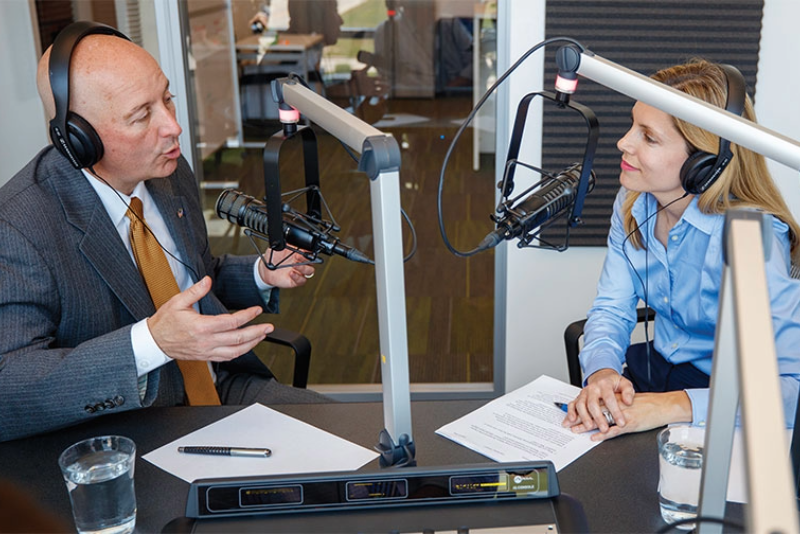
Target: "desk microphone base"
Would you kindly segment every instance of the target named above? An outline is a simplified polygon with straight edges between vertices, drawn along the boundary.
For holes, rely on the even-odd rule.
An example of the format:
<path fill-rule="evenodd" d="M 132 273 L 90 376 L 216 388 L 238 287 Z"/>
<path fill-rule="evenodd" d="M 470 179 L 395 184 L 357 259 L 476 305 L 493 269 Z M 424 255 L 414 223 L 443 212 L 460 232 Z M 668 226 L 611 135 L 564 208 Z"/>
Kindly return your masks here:
<path fill-rule="evenodd" d="M 379 436 L 379 443 L 375 448 L 380 454 L 380 467 L 412 467 L 417 466 L 415 457 L 416 447 L 414 443 L 407 434 L 401 434 L 398 440 L 399 444 L 395 445 L 387 429 L 383 429 Z"/>

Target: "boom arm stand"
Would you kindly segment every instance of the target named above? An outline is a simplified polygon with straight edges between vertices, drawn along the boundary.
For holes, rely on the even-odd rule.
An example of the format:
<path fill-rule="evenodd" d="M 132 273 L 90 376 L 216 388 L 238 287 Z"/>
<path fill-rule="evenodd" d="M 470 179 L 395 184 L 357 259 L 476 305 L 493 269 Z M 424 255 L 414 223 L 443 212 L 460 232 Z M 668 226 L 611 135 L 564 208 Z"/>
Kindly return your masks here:
<path fill-rule="evenodd" d="M 282 78 L 273 81 L 273 92 L 280 105 L 288 105 L 298 110 L 309 119 L 361 154 L 358 168 L 366 173 L 370 180 L 370 187 L 379 324 L 380 354 L 385 429 L 381 432 L 376 448 L 381 454 L 381 465 L 385 467 L 394 465 L 415 466 L 415 448 L 412 435 L 403 259 L 399 177 L 400 153 L 396 140 L 350 114 L 292 79 Z"/>

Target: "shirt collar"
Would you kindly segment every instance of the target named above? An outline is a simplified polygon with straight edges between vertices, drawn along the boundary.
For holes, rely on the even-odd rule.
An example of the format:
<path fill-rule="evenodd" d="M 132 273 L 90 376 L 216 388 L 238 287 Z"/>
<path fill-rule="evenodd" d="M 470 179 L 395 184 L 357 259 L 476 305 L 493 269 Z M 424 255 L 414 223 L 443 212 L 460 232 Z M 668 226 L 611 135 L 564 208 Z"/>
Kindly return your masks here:
<path fill-rule="evenodd" d="M 695 196 L 685 210 L 678 224 L 685 222 L 691 225 L 706 234 L 711 234 L 715 228 L 717 215 L 705 214 L 700 211 L 698 204 L 698 196 Z M 632 213 L 639 226 L 643 225 L 648 216 L 655 218 L 654 214 L 659 209 L 657 201 L 653 195 L 649 194 L 640 194 L 632 208 Z"/>
<path fill-rule="evenodd" d="M 118 227 L 126 221 L 126 214 L 132 197 L 137 197 L 142 200 L 143 206 L 147 206 L 150 201 L 150 196 L 144 181 L 138 183 L 133 191 L 132 195 L 127 195 L 116 190 L 93 175 L 85 169 L 81 170 L 99 197 L 113 224 Z"/>

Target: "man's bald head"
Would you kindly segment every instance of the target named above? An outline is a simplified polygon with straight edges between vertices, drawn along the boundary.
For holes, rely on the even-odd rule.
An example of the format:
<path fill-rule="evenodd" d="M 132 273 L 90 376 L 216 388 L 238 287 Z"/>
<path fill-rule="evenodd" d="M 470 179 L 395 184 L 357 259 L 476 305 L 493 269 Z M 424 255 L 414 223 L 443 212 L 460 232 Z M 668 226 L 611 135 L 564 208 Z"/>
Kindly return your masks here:
<path fill-rule="evenodd" d="M 90 169 L 119 191 L 130 194 L 139 182 L 153 178 L 166 177 L 176 170 L 181 153 L 179 139 L 182 130 L 176 119 L 176 111 L 168 80 L 154 58 L 139 46 L 121 37 L 102 34 L 90 34 L 81 39 L 74 48 L 69 67 L 69 110 L 89 123 L 102 143 L 102 156 Z M 55 105 L 49 78 L 49 66 L 52 50 L 48 49 L 42 57 L 37 74 L 37 83 L 41 98 L 49 117 L 55 117 Z"/>
<path fill-rule="evenodd" d="M 158 65 L 149 53 L 131 41 L 116 36 L 101 34 L 91 34 L 79 40 L 72 53 L 69 68 L 69 109 L 85 118 L 91 123 L 93 119 L 97 120 L 100 116 L 114 90 L 129 77 L 132 70 L 141 66 Z M 37 87 L 48 118 L 55 117 L 55 102 L 50 83 L 49 66 L 52 49 L 52 44 L 45 52 L 39 62 L 37 73 Z"/>

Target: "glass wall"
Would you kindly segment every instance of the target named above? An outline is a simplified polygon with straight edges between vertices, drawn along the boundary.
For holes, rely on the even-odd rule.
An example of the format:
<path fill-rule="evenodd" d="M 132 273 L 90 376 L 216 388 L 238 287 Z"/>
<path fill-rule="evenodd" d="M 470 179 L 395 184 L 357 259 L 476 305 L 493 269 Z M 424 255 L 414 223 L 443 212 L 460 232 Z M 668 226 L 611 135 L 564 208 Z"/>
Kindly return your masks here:
<path fill-rule="evenodd" d="M 487 3 L 458 0 L 272 0 L 267 13 L 260 0 L 185 0 L 182 4 L 185 32 L 190 36 L 188 69 L 192 92 L 185 100 L 190 107 L 195 164 L 206 209 L 213 253 L 251 253 L 267 244 L 252 240 L 214 213 L 218 197 L 225 189 L 236 189 L 260 200 L 265 194 L 263 151 L 265 141 L 281 129 L 269 86 L 272 79 L 294 73 L 303 77 L 314 91 L 397 139 L 401 149 L 401 205 L 411 224 L 404 223 L 405 276 L 410 382 L 427 390 L 493 387 L 494 256 L 491 250 L 465 259 L 448 252 L 438 228 L 441 215 L 451 246 L 460 251 L 472 250 L 493 227 L 488 217 L 494 209 L 494 135 L 491 105 L 462 136 L 451 155 L 441 187 L 441 214 L 437 208 L 440 172 L 445 154 L 458 128 L 494 77 L 496 8 Z M 322 390 L 367 389 L 381 383 L 375 273 L 373 266 L 325 256 L 314 277 L 305 287 L 281 292 L 281 314 L 262 318 L 281 327 L 302 332 L 313 344 L 310 385 Z M 373 257 L 373 236 L 368 179 L 342 144 L 315 125 L 311 125 L 317 135 L 320 189 L 342 242 Z M 280 153 L 280 188 L 285 194 L 305 187 L 302 144 L 289 140 Z M 284 381 L 289 381 L 292 359 L 266 345 L 259 354 Z M 306 208 L 302 196 L 290 204 L 301 212 Z"/>
<path fill-rule="evenodd" d="M 440 233 L 440 218 L 451 246 L 458 251 L 472 250 L 493 227 L 488 217 L 494 209 L 494 113 L 491 99 L 455 146 L 440 185 L 440 169 L 456 131 L 495 76 L 497 2 L 453 0 L 176 0 L 168 2 L 80 0 L 35 0 L 42 49 L 72 20 L 91 19 L 114 25 L 157 56 L 177 89 L 186 79 L 187 94 L 176 93 L 180 116 L 189 116 L 188 135 L 182 137 L 184 152 L 194 167 L 203 197 L 213 254 L 250 253 L 266 247 L 216 215 L 215 205 L 222 191 L 234 189 L 261 200 L 266 192 L 262 149 L 266 140 L 281 129 L 270 88 L 271 80 L 294 73 L 304 78 L 314 91 L 398 140 L 401 150 L 401 203 L 408 220 L 403 225 L 410 380 L 413 388 L 427 391 L 494 390 L 494 256 L 492 250 L 463 259 L 450 252 Z M 372 266 L 328 256 L 305 287 L 281 293 L 281 314 L 260 319 L 307 335 L 313 347 L 310 383 L 319 389 L 377 391 L 381 380 L 375 273 Z M 354 156 L 326 132 L 311 124 L 317 135 L 320 189 L 342 242 L 373 257 L 373 239 L 368 177 L 359 171 Z M 288 141 L 280 157 L 280 189 L 286 194 L 306 185 L 301 144 Z M 290 380 L 292 359 L 266 344 L 259 354 L 284 382 Z M 295 208 L 306 209 L 301 198 Z M 436 202 L 441 190 L 441 212 Z"/>

